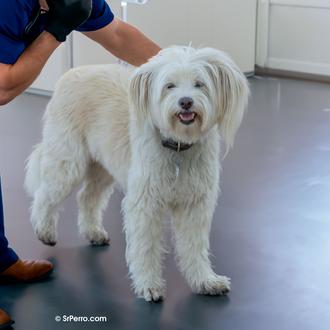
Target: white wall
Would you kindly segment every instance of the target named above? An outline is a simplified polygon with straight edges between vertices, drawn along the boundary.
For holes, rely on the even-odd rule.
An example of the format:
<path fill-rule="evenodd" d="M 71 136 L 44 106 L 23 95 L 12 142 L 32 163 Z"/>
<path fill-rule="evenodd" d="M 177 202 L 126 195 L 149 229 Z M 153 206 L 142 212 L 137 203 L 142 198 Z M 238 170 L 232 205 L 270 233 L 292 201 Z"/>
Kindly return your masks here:
<path fill-rule="evenodd" d="M 137 27 L 163 47 L 178 44 L 187 45 L 191 41 L 193 46 L 210 46 L 227 51 L 245 72 L 253 72 L 255 61 L 256 0 L 150 0 L 146 5 L 130 5 L 128 11 L 128 21 Z M 94 45 L 88 40 L 75 32 L 74 39 L 74 65 L 82 65 L 96 62 L 109 63 L 109 54 Z M 117 16 L 120 16 L 120 0 L 108 0 L 109 4 Z"/>
<path fill-rule="evenodd" d="M 128 21 L 137 27 L 163 47 L 175 44 L 188 45 L 191 41 L 193 46 L 209 46 L 224 50 L 231 55 L 244 72 L 254 72 L 255 56 L 256 10 L 258 0 L 149 0 L 146 5 L 129 5 L 128 12 Z M 89 64 L 100 64 L 117 62 L 116 58 L 112 56 L 100 46 L 80 33 L 74 32 L 72 45 L 68 42 L 56 51 L 38 79 L 33 85 L 34 90 L 50 92 L 54 89 L 55 81 L 71 66 L 77 66 Z M 117 17 L 121 17 L 120 0 L 107 0 Z"/>
<path fill-rule="evenodd" d="M 330 0 L 259 0 L 258 21 L 257 58 L 257 64 L 262 67 L 267 68 L 284 70 L 330 76 L 330 41 L 329 37 L 330 29 Z"/>

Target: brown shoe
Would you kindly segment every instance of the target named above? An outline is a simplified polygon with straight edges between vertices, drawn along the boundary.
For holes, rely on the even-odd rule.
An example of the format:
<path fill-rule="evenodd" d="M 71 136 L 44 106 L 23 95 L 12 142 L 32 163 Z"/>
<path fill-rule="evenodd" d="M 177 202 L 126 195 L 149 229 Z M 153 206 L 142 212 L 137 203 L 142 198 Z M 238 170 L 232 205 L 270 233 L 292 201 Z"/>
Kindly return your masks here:
<path fill-rule="evenodd" d="M 53 265 L 49 261 L 43 260 L 18 260 L 18 261 L 4 271 L 4 272 L 0 273 L 0 281 L 28 282 L 32 282 L 41 280 L 45 278 L 50 274 L 53 269 Z"/>
<path fill-rule="evenodd" d="M 8 314 L 4 311 L 0 309 L 0 330 L 2 330 L 9 329 L 9 328 L 14 322 Z"/>

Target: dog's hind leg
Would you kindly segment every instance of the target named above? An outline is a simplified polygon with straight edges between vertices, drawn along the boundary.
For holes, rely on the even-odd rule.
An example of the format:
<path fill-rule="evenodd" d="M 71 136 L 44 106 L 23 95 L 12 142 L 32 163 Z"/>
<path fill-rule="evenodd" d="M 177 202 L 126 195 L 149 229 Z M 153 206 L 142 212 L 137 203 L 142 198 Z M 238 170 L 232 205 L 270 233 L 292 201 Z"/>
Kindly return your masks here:
<path fill-rule="evenodd" d="M 31 222 L 35 232 L 40 240 L 47 245 L 56 245 L 57 239 L 58 205 L 66 198 L 73 188 L 74 185 L 80 182 L 86 171 L 86 160 L 81 158 L 79 162 L 75 162 L 72 160 L 62 160 L 58 154 L 56 158 L 45 154 L 41 162 L 41 183 L 38 189 L 36 190 L 31 210 Z"/>
<path fill-rule="evenodd" d="M 114 181 L 111 175 L 98 163 L 93 163 L 89 166 L 83 186 L 79 192 L 77 198 L 79 209 L 78 223 L 81 234 L 85 236 L 90 241 L 92 245 L 104 245 L 109 244 L 109 238 L 108 234 L 104 228 L 102 223 L 103 219 L 103 212 L 113 191 L 113 185 Z"/>

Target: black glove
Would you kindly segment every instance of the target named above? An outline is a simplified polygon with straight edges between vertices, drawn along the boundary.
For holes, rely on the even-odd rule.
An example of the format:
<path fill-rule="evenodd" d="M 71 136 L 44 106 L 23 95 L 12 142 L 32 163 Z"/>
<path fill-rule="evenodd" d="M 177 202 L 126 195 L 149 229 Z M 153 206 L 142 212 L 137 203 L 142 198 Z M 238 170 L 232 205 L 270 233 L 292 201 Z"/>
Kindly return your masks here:
<path fill-rule="evenodd" d="M 45 30 L 52 34 L 58 41 L 63 42 L 66 40 L 66 36 L 88 19 L 91 13 L 92 9 L 92 0 L 46 0 L 49 7 L 48 17 L 46 25 Z"/>

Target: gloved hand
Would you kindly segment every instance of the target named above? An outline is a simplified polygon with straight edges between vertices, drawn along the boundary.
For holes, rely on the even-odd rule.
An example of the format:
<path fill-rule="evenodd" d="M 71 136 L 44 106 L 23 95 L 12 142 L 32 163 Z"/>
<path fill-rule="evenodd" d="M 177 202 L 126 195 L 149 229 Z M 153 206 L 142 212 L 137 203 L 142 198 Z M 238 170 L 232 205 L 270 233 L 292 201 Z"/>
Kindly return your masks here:
<path fill-rule="evenodd" d="M 63 42 L 66 40 L 66 36 L 88 19 L 91 13 L 92 9 L 92 0 L 46 0 L 49 7 L 48 17 L 46 25 L 45 30 L 52 34 L 58 41 Z"/>

